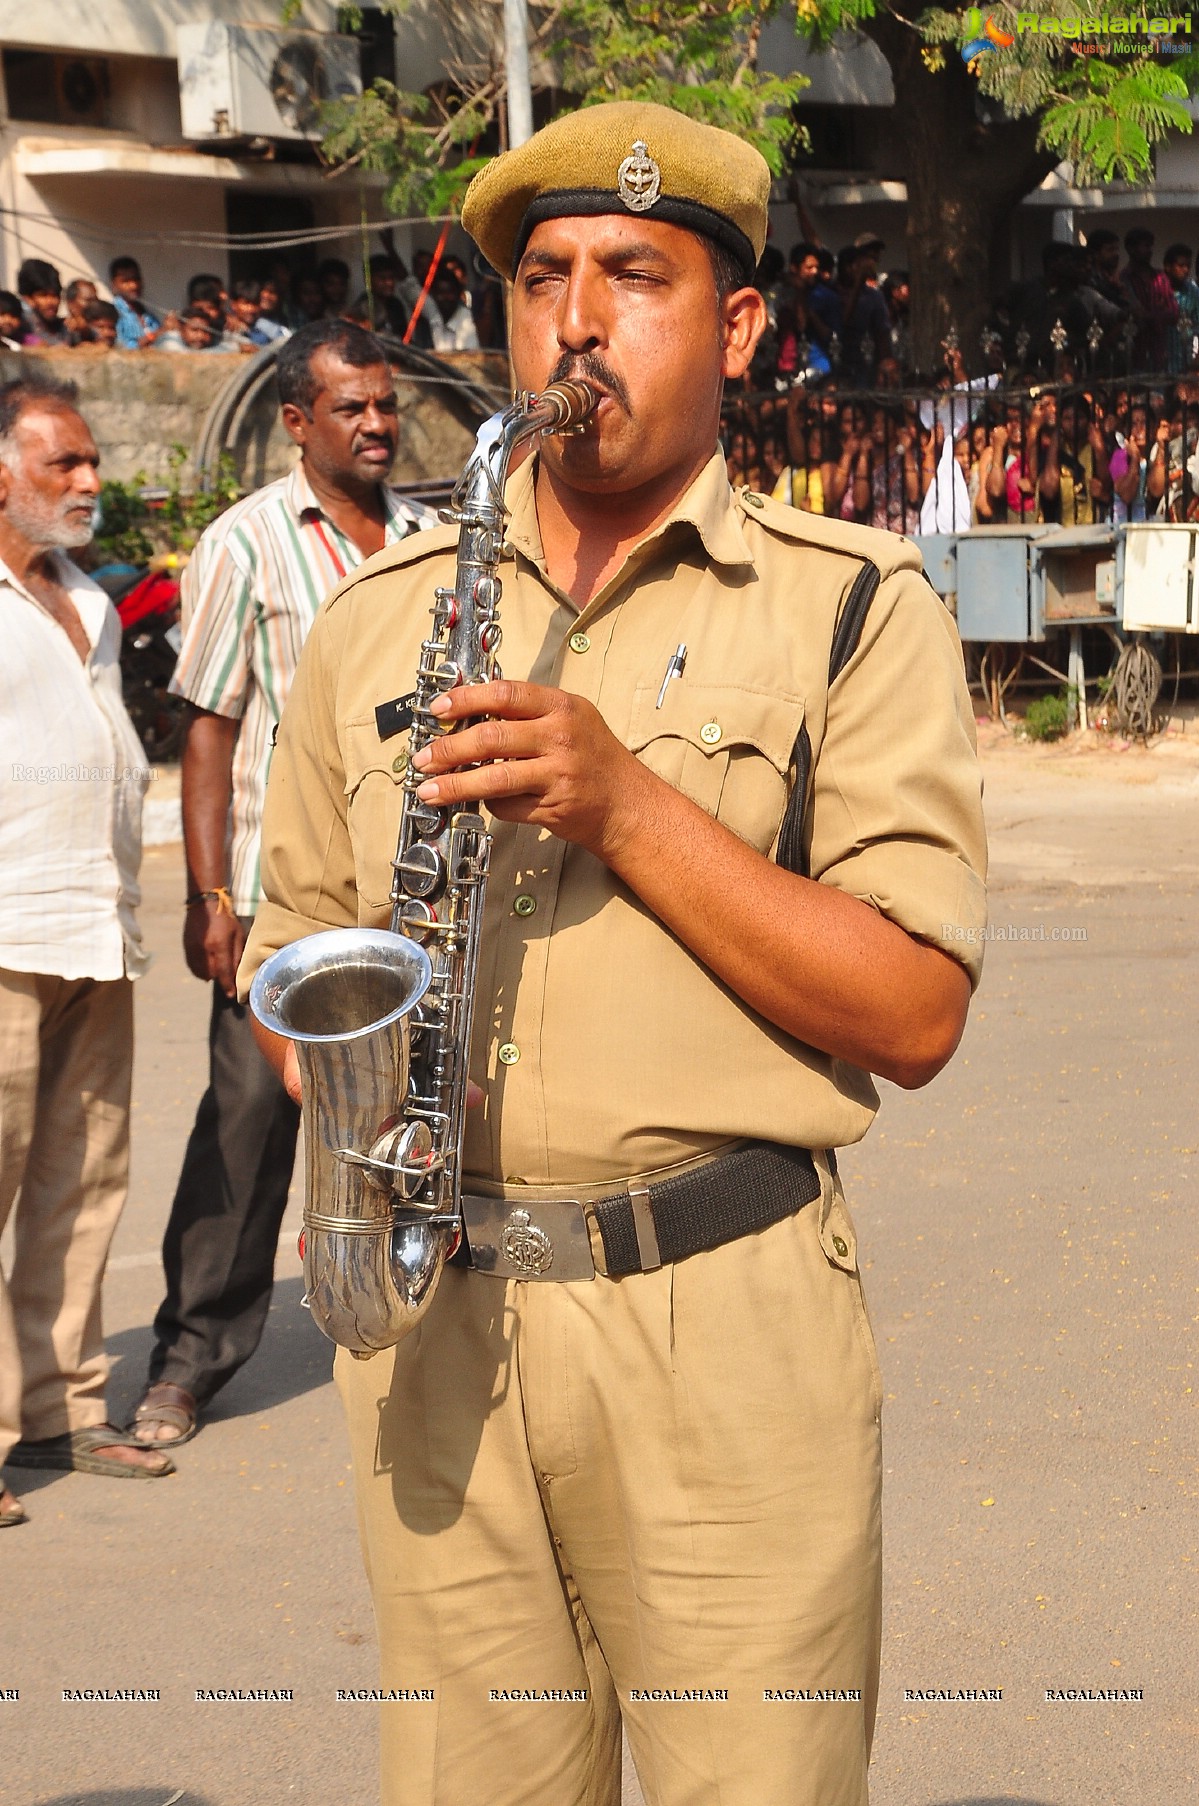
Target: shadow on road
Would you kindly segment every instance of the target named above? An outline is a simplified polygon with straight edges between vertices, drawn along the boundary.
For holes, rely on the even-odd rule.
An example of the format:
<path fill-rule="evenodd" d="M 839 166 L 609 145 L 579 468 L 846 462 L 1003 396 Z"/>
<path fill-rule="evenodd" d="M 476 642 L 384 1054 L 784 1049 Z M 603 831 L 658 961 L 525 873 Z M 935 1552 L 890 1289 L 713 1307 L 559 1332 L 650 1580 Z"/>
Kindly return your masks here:
<path fill-rule="evenodd" d="M 333 1345 L 323 1336 L 300 1301 L 303 1294 L 302 1280 L 298 1278 L 277 1281 L 261 1343 L 255 1354 L 203 1412 L 202 1423 L 212 1423 L 248 1415 L 259 1414 L 331 1382 Z M 118 1333 L 106 1341 L 115 1367 L 109 1389 L 110 1408 L 115 1422 L 125 1422 L 131 1417 L 144 1386 L 153 1337 L 150 1325 Z"/>
<path fill-rule="evenodd" d="M 181 1790 L 165 1785 L 161 1787 L 141 1787 L 134 1790 L 127 1789 L 80 1792 L 41 1797 L 30 1806 L 217 1806 L 208 1796 L 191 1790 Z"/>

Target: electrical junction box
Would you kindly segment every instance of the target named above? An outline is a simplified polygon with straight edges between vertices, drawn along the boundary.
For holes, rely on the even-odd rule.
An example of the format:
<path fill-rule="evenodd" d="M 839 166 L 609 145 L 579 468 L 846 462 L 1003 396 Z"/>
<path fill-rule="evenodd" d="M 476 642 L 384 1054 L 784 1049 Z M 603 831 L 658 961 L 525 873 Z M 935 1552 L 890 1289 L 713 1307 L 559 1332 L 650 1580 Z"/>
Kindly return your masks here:
<path fill-rule="evenodd" d="M 176 37 L 183 137 L 202 144 L 224 139 L 256 138 L 298 140 L 315 138 L 319 133 L 319 109 L 322 101 L 355 97 L 362 92 L 359 42 L 355 37 L 302 30 L 280 30 L 215 22 L 178 26 Z"/>
<path fill-rule="evenodd" d="M 1190 523 L 1138 522 L 1125 525 L 1121 545 L 1122 556 L 1123 624 L 1127 631 L 1152 631 L 1199 632 L 1199 598 L 1195 579 L 1197 526 Z"/>

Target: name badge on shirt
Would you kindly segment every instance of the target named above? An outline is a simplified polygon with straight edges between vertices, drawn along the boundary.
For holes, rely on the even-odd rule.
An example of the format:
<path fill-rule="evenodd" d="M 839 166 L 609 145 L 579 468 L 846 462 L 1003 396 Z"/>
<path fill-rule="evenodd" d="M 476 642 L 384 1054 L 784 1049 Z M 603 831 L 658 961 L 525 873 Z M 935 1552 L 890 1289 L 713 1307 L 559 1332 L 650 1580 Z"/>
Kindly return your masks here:
<path fill-rule="evenodd" d="M 377 706 L 375 712 L 377 727 L 380 740 L 384 742 L 412 726 L 415 691 Z"/>

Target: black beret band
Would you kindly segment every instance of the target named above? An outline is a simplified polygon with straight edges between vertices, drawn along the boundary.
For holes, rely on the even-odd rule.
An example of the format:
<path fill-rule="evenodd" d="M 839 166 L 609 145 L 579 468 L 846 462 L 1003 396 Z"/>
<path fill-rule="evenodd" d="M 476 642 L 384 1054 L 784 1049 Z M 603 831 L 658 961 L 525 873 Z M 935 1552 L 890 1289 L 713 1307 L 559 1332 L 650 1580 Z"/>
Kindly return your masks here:
<path fill-rule="evenodd" d="M 757 263 L 751 241 L 732 221 L 701 203 L 692 200 L 665 196 L 660 197 L 650 209 L 640 213 L 626 207 L 616 192 L 600 189 L 551 190 L 537 196 L 526 210 L 515 241 L 512 266 L 513 280 L 533 229 L 543 221 L 572 216 L 594 217 L 608 215 L 665 222 L 683 227 L 710 239 L 733 256 L 747 282 L 752 279 Z"/>

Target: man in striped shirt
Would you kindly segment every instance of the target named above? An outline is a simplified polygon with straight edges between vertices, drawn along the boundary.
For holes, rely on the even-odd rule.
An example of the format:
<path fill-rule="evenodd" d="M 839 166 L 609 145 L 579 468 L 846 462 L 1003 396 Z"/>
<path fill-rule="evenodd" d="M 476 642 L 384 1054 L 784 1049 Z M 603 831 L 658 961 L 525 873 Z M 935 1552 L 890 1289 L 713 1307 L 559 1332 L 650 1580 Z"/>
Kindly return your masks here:
<path fill-rule="evenodd" d="M 209 1088 L 199 1106 L 163 1241 L 167 1294 L 157 1314 L 147 1387 L 131 1427 L 144 1442 L 181 1443 L 195 1434 L 198 1412 L 256 1349 L 269 1307 L 276 1246 L 293 1164 L 299 1114 L 252 1041 L 247 1011 L 236 1002 L 235 973 L 251 920 L 260 902 L 259 835 L 273 738 L 305 638 L 323 598 L 363 559 L 436 520 L 431 511 L 406 501 L 386 483 L 399 436 L 394 386 L 383 348 L 371 334 L 336 318 L 302 328 L 280 348 L 277 369 L 283 423 L 302 453 L 296 469 L 224 513 L 202 536 L 183 580 L 184 639 L 172 688 L 192 706 L 182 774 L 187 887 L 184 950 L 190 971 L 213 984 Z"/>

